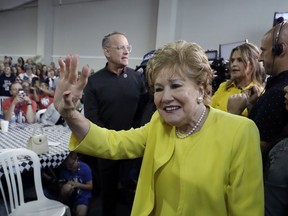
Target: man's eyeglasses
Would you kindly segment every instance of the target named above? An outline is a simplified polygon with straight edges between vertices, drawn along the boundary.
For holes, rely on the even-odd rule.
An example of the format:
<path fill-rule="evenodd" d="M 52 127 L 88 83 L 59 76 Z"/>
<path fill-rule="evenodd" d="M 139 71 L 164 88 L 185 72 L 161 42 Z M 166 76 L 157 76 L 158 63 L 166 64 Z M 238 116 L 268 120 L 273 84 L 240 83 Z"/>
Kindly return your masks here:
<path fill-rule="evenodd" d="M 127 51 L 128 51 L 129 54 L 132 50 L 132 45 L 121 45 L 117 46 L 111 46 L 107 48 L 113 48 L 118 50 Z"/>

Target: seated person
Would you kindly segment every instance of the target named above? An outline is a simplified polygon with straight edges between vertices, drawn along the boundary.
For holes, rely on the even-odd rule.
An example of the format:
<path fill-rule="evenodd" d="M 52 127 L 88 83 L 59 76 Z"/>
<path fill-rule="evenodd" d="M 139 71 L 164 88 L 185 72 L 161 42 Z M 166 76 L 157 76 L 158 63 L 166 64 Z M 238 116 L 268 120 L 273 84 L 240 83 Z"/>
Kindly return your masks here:
<path fill-rule="evenodd" d="M 42 114 L 41 119 L 40 121 L 45 124 L 48 125 L 61 125 L 66 126 L 66 123 L 64 119 L 60 114 L 55 108 L 54 103 L 51 103 L 48 107 L 46 111 Z M 79 112 L 83 114 L 83 110 L 82 105 L 79 100 L 76 106 L 76 108 Z"/>
<path fill-rule="evenodd" d="M 47 76 L 47 81 L 49 90 L 55 90 L 57 81 L 57 77 L 55 75 L 55 71 L 52 69 L 50 69 L 47 74 L 48 78 Z"/>
<path fill-rule="evenodd" d="M 7 66 L 8 67 L 5 67 L 4 71 L 1 75 L 0 73 L 0 96 L 11 96 L 10 91 L 9 92 L 11 84 L 15 81 L 16 77 L 11 73 L 11 68 Z"/>
<path fill-rule="evenodd" d="M 21 81 L 25 81 L 25 80 L 29 82 L 30 83 L 32 83 L 32 78 L 37 77 L 33 72 L 34 68 L 34 66 L 32 65 L 26 65 L 25 68 L 25 73 L 19 74 L 18 77 Z"/>
<path fill-rule="evenodd" d="M 37 106 L 36 102 L 28 97 L 24 92 L 21 84 L 16 82 L 11 85 L 10 89 L 11 97 L 3 100 L 2 105 L 3 109 L 4 119 L 10 121 L 15 121 L 17 116 L 21 113 L 22 116 L 24 120 L 23 122 L 32 123 L 36 122 L 35 121 L 35 117 Z"/>
<path fill-rule="evenodd" d="M 31 90 L 31 84 L 27 81 L 23 81 L 22 84 L 23 89 L 26 95 L 28 95 L 30 99 L 34 100 L 32 91 Z"/>
<path fill-rule="evenodd" d="M 65 125 L 65 121 L 64 118 L 61 117 L 59 113 L 55 108 L 54 103 L 51 103 L 48 107 L 47 109 L 41 117 L 41 122 L 45 124 L 46 125 Z"/>
<path fill-rule="evenodd" d="M 90 167 L 85 163 L 79 160 L 76 152 L 70 152 L 66 159 L 63 162 L 61 166 L 58 170 L 58 179 L 54 173 L 51 177 L 47 172 L 42 175 L 44 179 L 55 183 L 55 176 L 58 180 L 56 181 L 58 182 L 57 186 L 58 190 L 54 196 L 60 201 L 71 207 L 72 211 L 75 211 L 75 216 L 86 215 L 88 210 L 89 203 L 92 196 L 93 183 L 92 182 L 92 172 Z M 53 195 L 46 192 L 52 199 Z"/>
<path fill-rule="evenodd" d="M 35 101 L 37 102 L 39 110 L 40 109 L 47 109 L 50 104 L 54 102 L 53 101 L 54 91 L 49 90 L 48 88 L 48 84 L 44 82 L 41 82 L 39 86 L 37 85 L 34 86 L 33 91 L 33 96 Z"/>

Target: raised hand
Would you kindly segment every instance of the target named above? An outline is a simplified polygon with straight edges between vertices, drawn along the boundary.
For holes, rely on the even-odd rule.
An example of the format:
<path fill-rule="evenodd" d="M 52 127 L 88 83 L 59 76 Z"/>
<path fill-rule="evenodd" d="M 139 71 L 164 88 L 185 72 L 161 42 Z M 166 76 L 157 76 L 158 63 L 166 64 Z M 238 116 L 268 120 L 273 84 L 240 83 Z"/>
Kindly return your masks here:
<path fill-rule="evenodd" d="M 253 105 L 256 102 L 263 92 L 264 91 L 260 89 L 257 85 L 254 85 L 247 90 L 248 92 L 248 97 L 249 95 L 248 102 L 248 103 Z"/>
<path fill-rule="evenodd" d="M 60 114 L 65 118 L 71 116 L 71 111 L 75 110 L 78 100 L 82 97 L 82 93 L 85 86 L 87 82 L 90 70 L 88 65 L 83 66 L 81 75 L 78 80 L 78 55 L 67 55 L 64 62 L 63 58 L 59 58 L 58 62 L 60 66 L 60 76 L 58 80 L 56 89 L 54 97 L 54 103 L 55 107 Z"/>
<path fill-rule="evenodd" d="M 252 110 L 251 109 L 254 104 L 258 99 L 261 95 L 263 91 L 257 85 L 253 85 L 248 89 L 239 94 L 232 95 L 228 98 L 227 111 L 231 113 L 239 115 L 243 112 L 245 108 L 248 108 L 248 110 Z"/>
<path fill-rule="evenodd" d="M 13 104 L 15 105 L 24 101 L 25 100 L 21 97 L 23 96 L 17 95 L 16 95 L 13 100 Z"/>
<path fill-rule="evenodd" d="M 241 114 L 247 106 L 248 101 L 247 94 L 243 93 L 239 93 L 241 94 L 236 94 L 232 95 L 228 98 L 227 111 L 233 114 L 241 115 Z"/>

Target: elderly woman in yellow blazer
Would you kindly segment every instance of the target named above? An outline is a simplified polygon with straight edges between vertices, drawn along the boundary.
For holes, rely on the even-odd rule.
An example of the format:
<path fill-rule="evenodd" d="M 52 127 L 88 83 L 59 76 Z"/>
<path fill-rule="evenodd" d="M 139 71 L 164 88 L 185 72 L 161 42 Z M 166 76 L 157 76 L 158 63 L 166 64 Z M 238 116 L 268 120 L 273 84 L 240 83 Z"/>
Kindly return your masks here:
<path fill-rule="evenodd" d="M 230 110 L 227 107 L 229 97 L 236 94 L 247 93 L 246 91 L 254 86 L 261 92 L 264 88 L 263 86 L 265 74 L 263 68 L 259 62 L 260 52 L 257 46 L 251 43 L 244 43 L 234 48 L 233 48 L 230 55 L 229 64 L 230 79 L 222 83 L 212 97 L 212 102 L 211 106 L 218 109 L 225 111 Z M 246 108 L 242 113 L 243 116 L 248 116 L 248 111 Z"/>
<path fill-rule="evenodd" d="M 98 126 L 90 122 L 75 109 L 75 104 L 81 95 L 89 74 L 89 66 L 83 66 L 81 77 L 77 83 L 77 72 L 78 56 L 66 56 L 65 62 L 59 58 L 61 74 L 56 90 L 54 101 L 56 108 L 66 120 L 73 133 L 70 142 L 70 150 L 97 157 L 107 158 L 116 160 L 143 157 L 143 160 L 131 215 L 140 216 L 154 215 L 172 216 L 176 215 L 193 216 L 264 216 L 264 203 L 262 169 L 259 135 L 257 128 L 251 120 L 209 107 L 210 100 L 212 72 L 204 50 L 195 43 L 183 41 L 176 41 L 158 49 L 148 63 L 147 68 L 147 76 L 157 109 L 150 122 L 141 128 L 119 131 L 109 130 Z"/>

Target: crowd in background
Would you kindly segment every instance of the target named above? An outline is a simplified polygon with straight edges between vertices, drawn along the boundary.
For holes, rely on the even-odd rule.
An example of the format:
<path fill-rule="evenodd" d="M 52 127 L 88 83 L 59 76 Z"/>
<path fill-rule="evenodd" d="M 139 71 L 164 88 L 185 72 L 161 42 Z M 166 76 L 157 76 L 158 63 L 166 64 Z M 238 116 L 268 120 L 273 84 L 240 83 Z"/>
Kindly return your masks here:
<path fill-rule="evenodd" d="M 53 98 L 58 76 L 60 70 L 55 67 L 55 63 L 51 62 L 48 66 L 40 63 L 35 63 L 32 58 L 28 58 L 25 60 L 21 57 L 17 58 L 17 62 L 13 61 L 13 58 L 9 56 L 5 56 L 3 60 L 0 63 L 0 96 L 12 96 L 10 91 L 10 87 L 12 83 L 17 82 L 21 84 L 26 94 L 32 99 L 37 102 L 38 108 L 39 109 L 47 108 L 53 101 Z"/>

